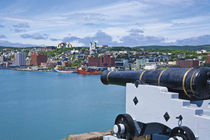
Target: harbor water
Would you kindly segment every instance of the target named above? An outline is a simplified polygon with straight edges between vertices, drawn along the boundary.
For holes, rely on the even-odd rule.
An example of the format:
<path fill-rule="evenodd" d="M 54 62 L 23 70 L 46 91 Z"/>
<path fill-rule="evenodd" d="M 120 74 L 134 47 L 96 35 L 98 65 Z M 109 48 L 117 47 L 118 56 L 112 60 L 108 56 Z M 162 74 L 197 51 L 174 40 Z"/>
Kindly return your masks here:
<path fill-rule="evenodd" d="M 62 74 L 54 72 L 30 72 L 6 70 L 0 70 L 0 140 L 59 140 L 66 137 L 70 134 L 75 134 L 94 131 L 105 131 L 112 129 L 115 117 L 120 113 L 125 113 L 125 87 L 119 86 L 111 86 L 113 85 L 106 86 L 101 83 L 100 79 L 100 75 L 82 75 L 70 73 L 66 73 Z"/>

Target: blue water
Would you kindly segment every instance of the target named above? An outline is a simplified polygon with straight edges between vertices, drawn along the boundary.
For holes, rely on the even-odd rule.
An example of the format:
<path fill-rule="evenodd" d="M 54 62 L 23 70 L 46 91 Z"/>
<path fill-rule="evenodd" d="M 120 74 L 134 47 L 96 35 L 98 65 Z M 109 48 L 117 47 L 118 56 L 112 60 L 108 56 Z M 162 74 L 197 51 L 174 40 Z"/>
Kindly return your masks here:
<path fill-rule="evenodd" d="M 53 72 L 29 72 L 6 70 L 0 70 L 0 140 L 59 140 L 66 137 L 70 134 L 74 134 L 95 131 L 105 131 L 109 129 L 112 129 L 115 117 L 120 113 L 125 113 L 125 87 L 117 86 L 106 86 L 101 83 L 99 75 L 91 75 L 67 74 L 61 74 Z"/>

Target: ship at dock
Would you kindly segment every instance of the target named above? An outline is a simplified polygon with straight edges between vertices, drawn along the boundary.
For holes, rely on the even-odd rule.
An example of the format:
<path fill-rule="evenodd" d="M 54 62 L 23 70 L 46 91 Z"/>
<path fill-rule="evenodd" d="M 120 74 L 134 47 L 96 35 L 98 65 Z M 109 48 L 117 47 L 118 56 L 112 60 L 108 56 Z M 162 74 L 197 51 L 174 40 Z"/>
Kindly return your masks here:
<path fill-rule="evenodd" d="M 62 73 L 77 73 L 77 69 L 73 68 L 69 69 L 59 68 L 61 67 L 56 66 L 54 69 L 55 72 Z"/>
<path fill-rule="evenodd" d="M 106 69 L 103 68 L 93 67 L 85 67 L 87 68 L 83 67 L 81 67 L 77 69 L 77 72 L 80 74 L 94 75 L 98 75 L 103 73 L 102 72 Z"/>

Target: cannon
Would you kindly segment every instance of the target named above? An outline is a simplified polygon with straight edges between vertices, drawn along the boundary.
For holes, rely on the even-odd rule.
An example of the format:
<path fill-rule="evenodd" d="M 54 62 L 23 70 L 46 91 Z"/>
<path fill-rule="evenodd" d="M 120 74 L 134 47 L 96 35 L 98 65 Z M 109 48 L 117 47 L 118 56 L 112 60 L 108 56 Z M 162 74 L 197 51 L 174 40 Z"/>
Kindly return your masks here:
<path fill-rule="evenodd" d="M 167 87 L 169 91 L 174 92 L 178 92 L 181 99 L 194 100 L 203 100 L 210 99 L 210 68 L 206 67 L 202 67 L 198 68 L 174 68 L 164 69 L 152 70 L 130 71 L 117 71 L 119 72 L 111 71 L 104 71 L 101 76 L 101 80 L 103 84 L 113 84 L 126 86 L 126 83 L 135 83 L 138 85 L 139 83 L 144 84 L 154 85 Z"/>
<path fill-rule="evenodd" d="M 101 76 L 101 80 L 103 84 L 119 85 L 126 86 L 126 112 L 118 115 L 115 120 L 113 129 L 114 135 L 104 136 L 103 140 L 126 140 L 124 139 L 132 140 L 139 136 L 150 135 L 152 140 L 186 140 L 209 139 L 210 135 L 210 114 L 210 68 L 206 67 L 201 67 L 197 68 L 175 68 L 152 70 L 128 71 L 104 71 Z"/>

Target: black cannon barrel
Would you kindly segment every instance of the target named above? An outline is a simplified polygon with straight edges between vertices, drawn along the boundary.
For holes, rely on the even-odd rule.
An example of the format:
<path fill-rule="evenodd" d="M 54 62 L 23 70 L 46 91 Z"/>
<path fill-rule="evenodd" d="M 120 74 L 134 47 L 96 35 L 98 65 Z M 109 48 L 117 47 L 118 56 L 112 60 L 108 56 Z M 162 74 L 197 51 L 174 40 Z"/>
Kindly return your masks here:
<path fill-rule="evenodd" d="M 210 68 L 206 67 L 201 67 L 199 68 L 173 68 L 165 69 L 151 70 L 129 71 L 104 71 L 101 76 L 101 80 L 103 84 L 110 84 L 121 85 L 125 86 L 127 82 L 128 83 L 134 83 L 138 80 L 142 83 L 152 85 L 164 86 L 168 88 L 168 90 L 174 92 L 178 92 L 179 94 L 179 98 L 183 99 L 192 100 L 201 100 L 210 99 Z"/>

